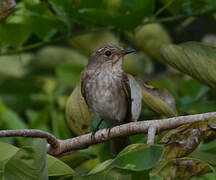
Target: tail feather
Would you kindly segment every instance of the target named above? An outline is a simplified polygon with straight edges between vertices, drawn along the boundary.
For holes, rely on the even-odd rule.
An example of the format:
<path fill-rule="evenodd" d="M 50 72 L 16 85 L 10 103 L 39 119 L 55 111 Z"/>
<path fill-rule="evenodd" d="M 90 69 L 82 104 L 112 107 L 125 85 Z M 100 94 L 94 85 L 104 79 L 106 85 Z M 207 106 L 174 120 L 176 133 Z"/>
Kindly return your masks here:
<path fill-rule="evenodd" d="M 111 151 L 113 155 L 116 155 L 121 151 L 127 146 L 130 144 L 130 140 L 129 137 L 125 137 L 121 138 L 117 138 L 113 140 L 111 140 Z"/>

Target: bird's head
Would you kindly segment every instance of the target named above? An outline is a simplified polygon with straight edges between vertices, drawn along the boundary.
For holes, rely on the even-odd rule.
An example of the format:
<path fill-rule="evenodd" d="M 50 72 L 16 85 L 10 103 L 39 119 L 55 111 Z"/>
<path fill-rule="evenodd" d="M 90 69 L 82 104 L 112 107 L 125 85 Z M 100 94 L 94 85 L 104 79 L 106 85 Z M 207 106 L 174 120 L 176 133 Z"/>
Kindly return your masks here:
<path fill-rule="evenodd" d="M 124 55 L 131 53 L 136 51 L 132 49 L 126 49 L 126 50 L 121 47 L 114 45 L 105 45 L 101 47 L 93 52 L 90 57 L 89 62 L 90 63 L 102 63 L 107 62 L 114 63 L 122 59 Z"/>

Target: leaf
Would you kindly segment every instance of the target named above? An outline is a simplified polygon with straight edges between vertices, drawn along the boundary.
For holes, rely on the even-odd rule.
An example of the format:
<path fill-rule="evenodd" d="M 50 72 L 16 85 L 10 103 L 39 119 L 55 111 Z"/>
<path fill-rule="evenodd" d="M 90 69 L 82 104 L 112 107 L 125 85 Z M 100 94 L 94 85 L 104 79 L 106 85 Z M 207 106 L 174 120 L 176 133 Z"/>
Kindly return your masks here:
<path fill-rule="evenodd" d="M 148 108 L 157 113 L 160 114 L 164 115 L 168 117 L 173 117 L 177 115 L 176 109 L 175 100 L 166 90 L 156 88 L 152 86 L 145 84 L 143 81 L 139 81 L 142 88 L 142 96 L 143 96 L 142 100 L 143 106 Z"/>
<path fill-rule="evenodd" d="M 4 45 L 5 47 L 5 45 L 14 47 L 18 47 L 25 43 L 29 37 L 31 33 L 31 30 L 30 30 L 28 25 L 26 24 L 18 24 L 12 23 L 10 24 L 0 24 L 0 36 L 1 38 L 0 43 L 0 47 Z M 10 34 L 10 36 L 7 35 Z"/>
<path fill-rule="evenodd" d="M 160 144 L 163 144 L 165 146 L 165 150 L 163 158 L 164 159 L 178 158 L 183 157 L 191 153 L 200 143 L 203 140 L 215 132 L 210 130 L 209 131 L 209 127 L 210 123 L 215 123 L 215 119 L 204 122 L 198 122 L 181 126 L 168 132 L 165 136 L 161 139 Z"/>
<path fill-rule="evenodd" d="M 26 129 L 27 127 L 27 126 L 21 118 L 14 112 L 10 109 L 5 107 L 3 113 L 2 112 L 2 117 L 0 117 L 5 124 L 5 126 L 9 129 Z"/>
<path fill-rule="evenodd" d="M 122 170 L 115 168 L 114 168 L 110 170 L 109 169 L 104 171 L 104 172 L 96 174 L 94 174 L 90 176 L 81 176 L 75 177 L 75 180 L 93 180 L 97 179 L 106 180 L 131 180 L 132 178 L 131 173 L 127 171 Z"/>
<path fill-rule="evenodd" d="M 131 75 L 127 74 L 127 78 L 128 76 L 131 91 L 132 107 L 131 106 L 132 119 L 133 121 L 137 121 L 140 115 L 142 106 L 142 90 L 139 84 Z"/>
<path fill-rule="evenodd" d="M 94 117 L 94 115 L 89 109 L 84 99 L 81 94 L 81 84 L 79 83 L 72 93 L 68 99 L 66 107 L 66 118 L 69 125 L 71 129 L 76 135 L 80 135 L 86 133 Z"/>
<path fill-rule="evenodd" d="M 112 159 L 108 159 L 110 160 L 107 160 L 101 163 L 88 173 L 88 175 L 91 175 L 99 173 L 105 171 L 107 169 L 111 169 L 112 166 L 111 166 L 114 160 Z"/>
<path fill-rule="evenodd" d="M 73 168 L 75 168 L 81 165 L 82 164 L 83 166 L 84 162 L 85 162 L 89 160 L 91 160 L 95 157 L 93 156 L 92 155 L 88 153 L 85 153 L 77 151 L 75 152 L 74 152 L 69 155 L 60 157 L 60 160 L 67 164 L 68 165 Z"/>
<path fill-rule="evenodd" d="M 122 169 L 125 169 L 135 171 L 141 171 L 150 169 L 154 166 L 160 161 L 163 154 L 163 147 L 158 145 L 151 145 L 137 144 L 133 144 L 124 149 L 115 159 L 112 163 L 112 166 Z"/>
<path fill-rule="evenodd" d="M 167 63 L 180 71 L 189 75 L 202 82 L 207 84 L 214 89 L 216 89 L 216 63 L 215 59 L 216 55 L 216 47 L 194 42 L 190 42 L 180 45 L 163 45 L 161 49 L 161 53 L 164 57 L 163 62 Z"/>
<path fill-rule="evenodd" d="M 199 159 L 214 166 L 216 165 L 216 155 L 212 153 L 204 152 L 196 150 L 190 154 L 189 157 Z"/>
<path fill-rule="evenodd" d="M 113 44 L 117 45 L 121 44 L 119 39 L 115 34 L 109 31 L 99 31 L 101 32 L 88 33 L 74 37 L 70 41 L 72 46 L 77 49 L 77 50 L 82 52 L 88 56 L 95 50 L 99 48 L 105 44 Z M 150 71 L 151 73 L 153 66 L 152 68 L 152 63 L 149 57 L 146 55 L 142 53 L 133 53 L 135 54 L 131 54 L 124 57 L 123 67 L 124 71 L 133 75 L 136 75 L 145 73 Z M 76 59 L 80 58 L 78 57 L 73 59 L 76 63 L 75 59 Z M 57 57 L 53 57 L 54 61 Z M 63 60 L 64 62 L 64 58 L 62 56 Z M 94 41 L 94 43 L 91 42 Z M 68 59 L 70 59 L 69 56 Z"/>
<path fill-rule="evenodd" d="M 61 65 L 57 67 L 56 72 L 57 75 L 59 79 L 65 83 L 74 87 L 78 84 L 80 77 L 80 75 L 84 68 L 82 67 L 84 66 L 80 66 L 68 64 L 63 64 L 65 65 Z"/>
<path fill-rule="evenodd" d="M 151 146 L 143 144 L 133 144 L 129 146 L 128 146 L 122 151 L 118 154 L 116 158 L 105 161 L 97 166 L 86 175 L 81 177 L 76 178 L 79 179 L 115 179 L 131 179 L 132 177 L 138 179 L 143 179 L 140 177 L 148 177 L 149 170 L 159 162 L 162 156 L 163 152 L 163 147 L 158 145 L 151 145 Z"/>
<path fill-rule="evenodd" d="M 60 176 L 69 175 L 73 175 L 74 173 L 73 169 L 68 166 L 68 165 L 56 158 L 52 156 L 48 155 L 47 156 L 47 162 L 48 172 L 49 176 Z"/>
<path fill-rule="evenodd" d="M 133 171 L 138 171 L 149 170 L 159 162 L 162 156 L 163 152 L 163 147 L 158 145 L 151 145 L 151 146 L 143 144 L 133 144 L 129 146 L 128 146 L 122 151 L 118 154 L 116 158 L 111 160 L 111 159 L 104 162 L 100 164 L 95 168 L 91 171 L 90 170 L 89 175 L 96 174 L 105 170 L 115 168 Z"/>
<path fill-rule="evenodd" d="M 65 8 L 61 6 L 59 2 L 60 1 L 54 0 L 50 0 L 49 2 L 51 5 L 53 9 L 59 17 L 59 19 L 63 22 L 64 22 L 68 29 L 69 32 L 71 27 L 70 19 L 67 15 L 67 12 L 63 9 Z M 69 6 L 71 6 L 71 2 L 73 1 L 67 1 L 67 0 L 63 3 L 65 3 Z"/>
<path fill-rule="evenodd" d="M 34 180 L 44 180 L 48 179 L 48 172 L 46 164 L 46 140 L 43 140 L 39 139 L 36 144 L 32 147 L 24 147 L 19 150 L 7 163 L 5 166 L 3 177 L 4 179 L 29 180 L 29 179 Z"/>
<path fill-rule="evenodd" d="M 71 12 L 73 17 L 74 18 L 81 23 L 87 25 L 85 26 L 94 24 L 98 25 L 103 25 L 112 26 L 123 29 L 133 29 L 137 26 L 142 22 L 143 18 L 147 17 L 151 15 L 154 9 L 154 1 L 148 0 L 142 1 L 138 0 L 133 0 L 130 6 L 125 6 L 128 7 L 123 9 L 120 11 L 116 11 L 118 12 L 108 9 L 106 9 L 105 6 L 99 7 L 93 3 L 93 7 L 79 7 L 75 9 Z"/>
<path fill-rule="evenodd" d="M 163 166 L 160 167 L 153 170 L 152 174 L 156 174 L 160 176 L 164 179 L 168 179 L 183 180 L 181 179 L 188 180 L 195 176 L 199 176 L 203 174 L 209 173 L 214 171 L 213 167 L 206 163 L 197 159 L 191 158 L 177 158 L 179 159 L 174 159 L 164 162 Z"/>
<path fill-rule="evenodd" d="M 158 60 L 161 60 L 160 49 L 161 45 L 168 44 L 169 44 L 172 42 L 171 38 L 166 30 L 161 24 L 155 23 L 156 24 L 151 24 L 143 25 L 137 28 L 133 34 L 129 34 L 130 39 L 137 45 L 141 48 L 141 50 L 147 54 L 151 55 L 153 57 Z"/>
<path fill-rule="evenodd" d="M 28 54 L 20 54 L 22 55 L 6 56 L 1 56 L 0 59 L 0 73 L 1 77 L 8 77 L 19 78 L 24 76 L 27 70 L 26 65 L 28 65 L 28 64 L 33 56 L 34 55 Z M 7 67 L 9 68 L 4 68 Z"/>
<path fill-rule="evenodd" d="M 6 143 L 0 142 L 0 152 L 1 156 L 0 157 L 0 173 L 2 176 L 4 169 L 5 165 L 10 158 L 18 151 L 18 148 L 12 145 Z"/>
<path fill-rule="evenodd" d="M 197 13 L 197 14 L 210 12 L 215 10 L 216 8 L 216 2 L 213 0 L 193 0 L 189 1 L 185 0 L 175 0 L 171 5 L 168 9 L 172 14 L 184 14 L 188 15 L 192 14 Z M 165 4 L 166 4 L 170 2 L 169 0 L 160 0 Z"/>
<path fill-rule="evenodd" d="M 73 37 L 70 42 L 72 46 L 73 47 L 82 52 L 88 56 L 95 50 L 100 47 L 104 45 L 105 44 L 114 44 L 118 45 L 119 40 L 112 32 L 106 31 L 101 31 L 103 32 L 92 33 L 88 33 L 81 35 Z M 94 41 L 94 43 L 91 42 Z"/>
<path fill-rule="evenodd" d="M 41 49 L 36 55 L 35 60 L 31 63 L 34 65 L 35 65 L 40 68 L 55 68 L 59 66 L 57 65 L 62 65 L 67 64 L 72 66 L 73 64 L 76 68 L 76 66 L 84 67 L 87 63 L 88 61 L 86 57 L 77 51 L 69 48 L 67 48 L 56 46 L 48 46 L 46 47 Z M 52 61 L 49 60 L 52 59 Z"/>

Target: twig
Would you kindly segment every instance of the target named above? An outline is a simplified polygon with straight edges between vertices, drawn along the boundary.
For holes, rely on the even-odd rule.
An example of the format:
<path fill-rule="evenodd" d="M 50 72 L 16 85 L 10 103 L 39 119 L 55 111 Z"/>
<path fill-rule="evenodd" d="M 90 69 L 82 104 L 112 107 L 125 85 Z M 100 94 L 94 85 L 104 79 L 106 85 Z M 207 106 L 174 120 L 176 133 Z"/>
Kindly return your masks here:
<path fill-rule="evenodd" d="M 169 2 L 167 3 L 163 6 L 161 6 L 163 7 L 159 9 L 154 15 L 154 17 L 156 17 L 166 10 L 166 9 L 172 5 L 173 2 L 174 4 L 175 0 L 169 0 L 171 1 L 167 1 Z"/>
<path fill-rule="evenodd" d="M 58 139 L 57 141 L 56 137 L 49 133 L 41 130 L 31 129 L 25 129 L 21 130 L 0 130 L 0 137 L 26 137 L 39 138 L 43 138 L 47 139 L 47 141 L 52 147 L 53 148 L 57 148 L 58 146 Z"/>
<path fill-rule="evenodd" d="M 182 116 L 165 119 L 134 122 L 129 123 L 114 127 L 109 131 L 105 129 L 97 131 L 93 139 L 91 133 L 90 133 L 69 139 L 63 140 L 58 140 L 52 135 L 46 132 L 38 130 L 6 130 L 0 131 L 0 137 L 13 137 L 17 136 L 26 137 L 35 137 L 46 138 L 49 144 L 47 152 L 52 155 L 57 156 L 65 154 L 72 151 L 86 148 L 91 145 L 108 141 L 115 138 L 120 137 L 132 136 L 133 135 L 143 133 L 155 134 L 155 130 L 158 133 L 165 130 L 173 129 L 185 124 L 208 120 L 211 118 L 216 118 L 216 112 L 210 112 L 210 113 Z M 148 138 L 151 143 L 154 139 L 154 135 Z"/>
<path fill-rule="evenodd" d="M 142 24 L 141 25 L 151 24 L 153 23 L 157 23 L 172 22 L 185 19 L 189 17 L 196 17 L 201 16 L 207 14 L 208 14 L 215 11 L 215 9 L 210 9 L 212 10 L 200 12 L 196 12 L 189 14 L 184 14 L 176 15 L 168 17 L 166 17 L 158 18 L 158 19 L 153 16 L 152 18 L 148 18 L 144 19 Z"/>
<path fill-rule="evenodd" d="M 95 32 L 109 30 L 111 30 L 115 28 L 113 27 L 109 26 L 111 27 L 101 27 L 90 30 L 85 30 L 77 32 L 73 32 L 73 33 L 67 36 L 61 36 L 54 39 L 52 39 L 48 41 L 44 41 L 28 45 L 25 46 L 18 49 L 12 50 L 6 52 L 0 53 L 0 56 L 9 55 L 17 54 L 20 53 L 35 49 L 41 47 L 42 47 L 49 44 L 61 42 L 70 40 L 70 39 L 83 34 Z"/>
<path fill-rule="evenodd" d="M 154 125 L 150 125 L 148 129 L 148 135 L 147 144 L 154 143 L 154 141 L 156 133 L 156 127 Z"/>

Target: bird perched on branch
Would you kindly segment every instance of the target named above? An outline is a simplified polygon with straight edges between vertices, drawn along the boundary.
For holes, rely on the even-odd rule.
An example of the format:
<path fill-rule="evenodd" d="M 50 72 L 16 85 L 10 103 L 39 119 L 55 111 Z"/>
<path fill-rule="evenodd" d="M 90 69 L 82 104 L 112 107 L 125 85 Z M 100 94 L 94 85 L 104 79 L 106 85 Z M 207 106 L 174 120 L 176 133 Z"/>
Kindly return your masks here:
<path fill-rule="evenodd" d="M 122 68 L 123 58 L 126 55 L 135 51 L 133 50 L 124 50 L 123 48 L 113 45 L 105 45 L 100 48 L 92 53 L 89 59 L 87 67 L 84 71 L 81 78 L 81 92 L 88 106 L 93 112 L 96 116 L 100 118 L 101 120 L 93 134 L 97 131 L 103 119 L 109 128 L 131 121 L 135 121 L 138 119 L 141 109 L 141 90 L 134 83 L 135 80 L 130 76 L 125 73 Z M 118 138 L 111 141 L 111 149 L 113 154 L 117 154 L 126 146 L 130 144 L 129 137 L 125 137 L 123 138 Z"/>

